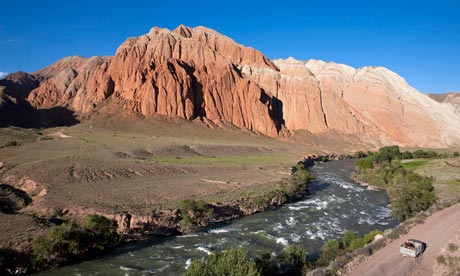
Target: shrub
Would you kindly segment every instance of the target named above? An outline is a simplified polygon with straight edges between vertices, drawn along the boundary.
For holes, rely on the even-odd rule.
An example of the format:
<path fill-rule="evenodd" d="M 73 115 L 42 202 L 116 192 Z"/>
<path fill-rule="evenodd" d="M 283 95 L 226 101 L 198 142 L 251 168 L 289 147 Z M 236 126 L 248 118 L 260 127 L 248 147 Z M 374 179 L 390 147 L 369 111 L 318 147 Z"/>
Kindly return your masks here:
<path fill-rule="evenodd" d="M 101 251 L 116 245 L 120 242 L 120 237 L 116 231 L 117 227 L 116 222 L 110 220 L 100 215 L 89 215 L 84 220 L 81 226 L 73 222 L 67 222 L 60 225 L 51 227 L 47 234 L 41 236 L 34 240 L 32 247 L 33 262 L 36 264 L 40 263 L 43 264 L 61 263 L 66 261 L 75 256 L 83 255 L 87 253 Z"/>
<path fill-rule="evenodd" d="M 352 243 L 356 240 L 360 238 L 359 237 L 358 233 L 357 233 L 353 231 L 347 231 L 344 235 L 342 239 L 342 245 L 344 249 L 348 249 L 350 248 Z"/>
<path fill-rule="evenodd" d="M 457 245 L 453 243 L 449 243 L 448 248 L 449 251 L 453 253 L 457 251 L 458 250 L 458 246 Z"/>
<path fill-rule="evenodd" d="M 90 239 L 93 240 L 92 246 L 100 250 L 104 250 L 104 249 L 120 242 L 120 237 L 117 231 L 118 226 L 116 221 L 112 220 L 100 215 L 94 214 L 88 216 L 82 221 L 82 226 L 85 232 L 88 234 Z"/>
<path fill-rule="evenodd" d="M 318 264 L 321 265 L 326 265 L 328 264 L 337 257 L 341 253 L 340 244 L 338 241 L 333 239 L 334 240 L 329 240 L 323 245 L 321 250 L 322 250 L 320 258 L 318 260 Z"/>
<path fill-rule="evenodd" d="M 376 236 L 380 234 L 381 234 L 383 233 L 379 230 L 374 230 L 366 234 L 363 238 L 363 239 L 365 243 L 366 244 L 371 242 L 374 241 L 375 237 Z"/>
<path fill-rule="evenodd" d="M 181 202 L 179 207 L 181 211 L 182 215 L 182 224 L 187 227 L 192 227 L 203 226 L 208 225 L 210 221 L 214 215 L 214 211 L 209 205 L 209 204 L 202 200 L 198 200 L 186 199 Z"/>
<path fill-rule="evenodd" d="M 439 264 L 446 264 L 446 261 L 445 256 L 441 255 L 439 255 L 436 259 Z"/>
<path fill-rule="evenodd" d="M 16 146 L 18 145 L 17 141 L 13 140 L 9 140 L 9 141 L 5 143 L 3 147 L 7 147 Z"/>
<path fill-rule="evenodd" d="M 277 275 L 278 269 L 278 264 L 276 258 L 274 258 L 270 253 L 266 253 L 261 256 L 262 257 L 256 257 L 255 262 L 256 266 L 261 275 Z"/>
<path fill-rule="evenodd" d="M 34 258 L 34 262 L 43 262 L 47 263 L 55 260 L 59 262 L 65 261 L 69 256 L 81 253 L 87 241 L 81 228 L 76 224 L 72 222 L 64 223 L 58 226 L 53 226 L 46 235 L 38 237 L 32 244 L 32 253 Z"/>
<path fill-rule="evenodd" d="M 281 252 L 280 256 L 278 258 L 278 269 L 279 267 L 278 275 L 301 275 L 307 260 L 306 256 L 303 250 L 300 246 L 296 245 L 291 245 Z"/>
<path fill-rule="evenodd" d="M 374 167 L 373 161 L 372 158 L 366 158 L 364 159 L 360 159 L 356 161 L 355 166 L 358 170 L 359 171 L 366 169 L 373 169 Z"/>
<path fill-rule="evenodd" d="M 397 159 L 401 159 L 401 153 L 399 147 L 395 145 L 396 146 L 389 146 L 380 148 L 378 154 L 378 158 L 374 159 L 379 162 L 375 162 L 377 163 L 381 163 L 386 162 L 391 163 L 393 159 L 394 160 Z"/>
<path fill-rule="evenodd" d="M 431 151 L 418 150 L 413 152 L 413 156 L 416 158 L 435 158 L 439 155 L 436 152 L 432 151 Z"/>
<path fill-rule="evenodd" d="M 398 190 L 398 196 L 394 196 L 391 201 L 391 210 L 393 215 L 400 220 L 403 221 L 411 217 L 419 212 L 427 209 L 436 202 L 436 197 L 434 193 L 429 191 L 423 190 L 416 187 L 405 187 Z"/>
<path fill-rule="evenodd" d="M 367 154 L 362 151 L 359 151 L 354 154 L 354 158 L 362 158 L 367 157 Z"/>
<path fill-rule="evenodd" d="M 247 256 L 247 252 L 241 250 L 231 249 L 221 253 L 217 253 L 212 255 L 205 261 L 194 261 L 188 270 L 182 275 L 191 276 L 203 276 L 226 275 L 245 275 L 252 276 L 261 275 L 256 266 L 255 262 L 250 260 Z"/>
<path fill-rule="evenodd" d="M 403 152 L 401 157 L 403 158 L 401 159 L 412 159 L 414 158 L 412 153 L 408 151 L 404 151 L 406 152 Z"/>
<path fill-rule="evenodd" d="M 460 156 L 460 153 L 458 152 L 454 152 L 453 154 L 453 158 L 454 156 L 455 158 Z"/>
<path fill-rule="evenodd" d="M 431 206 L 436 202 L 436 198 L 433 185 L 433 179 L 428 177 L 424 177 L 410 170 L 405 169 L 398 160 L 390 163 L 384 163 L 376 165 L 373 169 L 366 170 L 362 170 L 363 163 L 356 163 L 357 170 L 353 177 L 366 182 L 374 186 L 385 188 L 390 199 L 392 212 L 395 217 L 402 221 L 407 219 L 419 212 L 425 210 Z M 380 160 L 388 160 L 397 157 L 397 148 L 391 148 L 379 151 Z M 418 154 L 426 154 L 426 151 Z"/>

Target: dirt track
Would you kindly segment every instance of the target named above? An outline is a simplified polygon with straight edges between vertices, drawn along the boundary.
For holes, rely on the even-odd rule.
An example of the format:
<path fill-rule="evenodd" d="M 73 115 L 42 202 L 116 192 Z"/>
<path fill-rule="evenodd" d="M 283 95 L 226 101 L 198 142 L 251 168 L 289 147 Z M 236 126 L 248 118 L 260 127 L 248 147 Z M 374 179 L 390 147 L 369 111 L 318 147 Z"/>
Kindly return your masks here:
<path fill-rule="evenodd" d="M 409 233 L 392 242 L 384 248 L 379 251 L 367 260 L 359 265 L 350 273 L 345 275 L 370 275 L 374 276 L 387 275 L 403 276 L 404 275 L 432 275 L 432 269 L 437 255 L 440 250 L 449 240 L 455 233 L 456 230 L 460 229 L 460 204 L 458 204 L 440 211 L 431 216 L 422 224 L 416 226 L 409 231 Z M 408 257 L 404 258 L 399 254 L 399 247 L 401 243 L 410 238 L 418 239 L 426 242 L 428 246 L 423 255 L 416 259 Z"/>

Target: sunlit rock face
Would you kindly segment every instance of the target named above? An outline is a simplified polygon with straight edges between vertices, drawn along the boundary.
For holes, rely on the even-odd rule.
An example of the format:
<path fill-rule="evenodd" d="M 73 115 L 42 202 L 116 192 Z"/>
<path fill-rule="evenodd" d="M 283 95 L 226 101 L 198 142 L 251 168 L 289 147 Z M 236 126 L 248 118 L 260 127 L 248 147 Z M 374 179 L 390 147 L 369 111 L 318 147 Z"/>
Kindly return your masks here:
<path fill-rule="evenodd" d="M 143 115 L 158 114 L 190 120 L 201 118 L 213 121 L 224 121 L 239 127 L 274 137 L 292 134 L 299 130 L 305 130 L 316 135 L 332 131 L 358 137 L 365 141 L 380 144 L 397 144 L 405 146 L 441 147 L 458 144 L 460 139 L 460 116 L 455 104 L 448 108 L 410 87 L 403 78 L 383 67 L 365 67 L 356 69 L 345 65 L 315 60 L 301 61 L 290 58 L 271 61 L 258 51 L 238 44 L 231 39 L 205 27 L 190 28 L 182 25 L 172 31 L 160 28 L 152 28 L 147 34 L 127 39 L 117 50 L 113 57 L 94 57 L 90 58 L 74 57 L 65 58 L 35 73 L 40 80 L 40 85 L 28 93 L 28 101 L 37 109 L 62 106 L 81 114 L 91 113 L 98 105 L 121 105 L 126 109 Z"/>

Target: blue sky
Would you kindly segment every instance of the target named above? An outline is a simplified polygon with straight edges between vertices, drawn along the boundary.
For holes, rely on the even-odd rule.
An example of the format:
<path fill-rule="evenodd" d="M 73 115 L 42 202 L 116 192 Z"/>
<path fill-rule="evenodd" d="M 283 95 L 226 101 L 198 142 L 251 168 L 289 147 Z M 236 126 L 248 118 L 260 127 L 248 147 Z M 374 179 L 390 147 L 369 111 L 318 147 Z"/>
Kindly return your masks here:
<path fill-rule="evenodd" d="M 88 56 L 101 55 L 113 55 L 118 47 L 127 37 L 142 35 L 154 26 L 173 29 L 180 24 L 191 26 L 203 25 L 214 29 L 232 38 L 239 43 L 256 48 L 272 59 L 292 56 L 298 59 L 321 59 L 358 67 L 370 65 L 387 67 L 404 77 L 411 85 L 423 92 L 437 92 L 460 91 L 460 0 L 414 1 L 395 0 L 377 1 L 317 1 L 113 1 L 85 1 L 52 1 L 48 0 L 34 1 L 22 1 L 4 0 L 0 6 L 0 72 L 14 72 L 20 70 L 32 72 L 48 65 L 65 56 L 76 55 Z"/>

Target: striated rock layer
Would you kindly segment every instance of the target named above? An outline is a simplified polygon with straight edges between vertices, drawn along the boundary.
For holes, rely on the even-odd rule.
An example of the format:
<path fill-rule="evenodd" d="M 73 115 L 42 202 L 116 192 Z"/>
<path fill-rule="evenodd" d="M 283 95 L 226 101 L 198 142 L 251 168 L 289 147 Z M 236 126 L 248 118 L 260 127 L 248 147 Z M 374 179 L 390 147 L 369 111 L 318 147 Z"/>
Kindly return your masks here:
<path fill-rule="evenodd" d="M 369 141 L 374 141 L 378 144 L 397 144 L 405 146 L 440 147 L 458 144 L 460 139 L 460 117 L 451 110 L 444 108 L 438 103 L 408 85 L 405 80 L 393 72 L 383 67 L 365 67 L 356 69 L 345 65 L 316 60 L 300 61 L 291 58 L 284 60 L 273 60 L 280 71 L 257 67 L 243 66 L 242 70 L 249 78 L 253 79 L 269 93 L 278 98 L 283 105 L 283 116 L 286 127 L 290 130 L 298 130 L 305 129 L 313 133 L 321 133 L 333 129 L 348 134 L 356 134 Z"/>
<path fill-rule="evenodd" d="M 366 67 L 357 69 L 344 65 L 315 60 L 299 61 L 291 58 L 271 61 L 258 51 L 238 44 L 229 38 L 204 27 L 189 28 L 181 25 L 173 31 L 154 27 L 145 35 L 127 39 L 118 49 L 114 57 L 68 57 L 35 73 L 40 82 L 38 87 L 24 94 L 32 106 L 38 109 L 50 108 L 58 106 L 67 108 L 81 115 L 92 113 L 101 104 L 118 104 L 129 110 L 145 115 L 156 114 L 190 120 L 201 118 L 213 121 L 226 121 L 238 127 L 275 137 L 303 130 L 316 134 L 320 134 L 332 131 L 360 137 L 364 141 L 377 145 L 394 143 L 407 146 L 440 147 L 459 144 L 460 138 L 460 116 L 451 108 L 447 108 L 412 88 L 398 75 L 382 67 Z"/>

